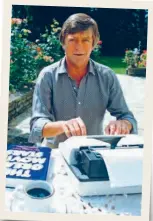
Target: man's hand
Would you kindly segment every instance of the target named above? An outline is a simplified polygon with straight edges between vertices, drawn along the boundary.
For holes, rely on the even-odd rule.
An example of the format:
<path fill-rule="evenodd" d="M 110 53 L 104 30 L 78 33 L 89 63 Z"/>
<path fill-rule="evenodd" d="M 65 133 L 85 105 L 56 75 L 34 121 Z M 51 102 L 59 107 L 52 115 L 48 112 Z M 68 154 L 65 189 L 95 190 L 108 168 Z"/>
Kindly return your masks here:
<path fill-rule="evenodd" d="M 105 129 L 105 133 L 110 135 L 123 134 L 129 134 L 132 128 L 132 124 L 127 120 L 119 120 L 115 121 L 111 121 Z"/>
<path fill-rule="evenodd" d="M 68 137 L 75 136 L 80 136 L 85 135 L 87 134 L 86 127 L 84 123 L 80 117 L 77 118 L 76 118 L 66 121 L 62 121 L 62 127 L 66 136 Z"/>

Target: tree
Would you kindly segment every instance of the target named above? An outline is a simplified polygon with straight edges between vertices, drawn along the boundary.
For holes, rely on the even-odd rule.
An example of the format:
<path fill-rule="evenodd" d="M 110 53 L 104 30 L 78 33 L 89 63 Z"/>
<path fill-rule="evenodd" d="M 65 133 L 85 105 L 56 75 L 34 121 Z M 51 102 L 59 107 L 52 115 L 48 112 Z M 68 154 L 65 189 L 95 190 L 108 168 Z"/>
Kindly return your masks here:
<path fill-rule="evenodd" d="M 141 9 L 117 9 L 103 8 L 71 7 L 67 7 L 45 6 L 19 6 L 15 5 L 17 6 L 13 6 L 13 17 L 19 17 L 23 18 L 28 17 L 30 20 L 30 30 L 33 32 L 30 36 L 30 40 L 33 41 L 40 37 L 40 33 L 44 33 L 46 26 L 49 30 L 51 22 L 54 17 L 58 21 L 60 26 L 62 26 L 63 22 L 72 14 L 81 12 L 89 14 L 92 17 L 97 21 L 102 42 L 103 42 L 102 47 L 102 53 L 105 55 L 124 55 L 125 49 L 127 48 L 132 49 L 138 47 L 141 41 L 141 48 L 146 50 L 147 42 L 147 22 L 148 24 L 147 10 Z"/>

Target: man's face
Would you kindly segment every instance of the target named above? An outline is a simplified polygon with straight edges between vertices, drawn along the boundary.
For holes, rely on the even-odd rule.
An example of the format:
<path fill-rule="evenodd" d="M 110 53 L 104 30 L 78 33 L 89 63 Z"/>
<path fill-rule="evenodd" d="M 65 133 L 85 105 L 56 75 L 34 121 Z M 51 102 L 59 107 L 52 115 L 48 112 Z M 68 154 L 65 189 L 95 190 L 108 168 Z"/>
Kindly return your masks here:
<path fill-rule="evenodd" d="M 92 30 L 90 29 L 84 31 L 75 33 L 73 34 L 69 34 L 65 37 L 65 41 L 63 47 L 64 48 L 66 57 L 68 62 L 76 66 L 77 67 L 79 67 L 88 62 L 90 55 L 93 49 L 93 37 Z"/>

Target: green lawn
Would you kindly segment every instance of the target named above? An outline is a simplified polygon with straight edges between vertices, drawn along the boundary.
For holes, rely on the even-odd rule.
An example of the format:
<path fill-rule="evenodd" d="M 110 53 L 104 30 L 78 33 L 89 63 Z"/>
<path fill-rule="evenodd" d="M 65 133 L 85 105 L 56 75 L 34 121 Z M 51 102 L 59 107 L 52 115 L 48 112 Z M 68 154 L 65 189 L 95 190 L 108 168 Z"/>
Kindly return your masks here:
<path fill-rule="evenodd" d="M 126 64 L 122 62 L 123 58 L 124 57 L 113 57 L 103 56 L 96 61 L 98 62 L 105 65 L 110 67 L 115 73 L 121 74 L 125 74 L 126 72 Z"/>

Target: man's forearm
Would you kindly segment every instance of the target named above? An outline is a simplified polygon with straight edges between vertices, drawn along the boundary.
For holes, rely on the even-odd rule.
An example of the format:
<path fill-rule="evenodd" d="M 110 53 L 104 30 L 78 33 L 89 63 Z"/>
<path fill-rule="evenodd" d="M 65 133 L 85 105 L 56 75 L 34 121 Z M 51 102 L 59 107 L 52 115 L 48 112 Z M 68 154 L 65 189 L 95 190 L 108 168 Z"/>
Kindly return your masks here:
<path fill-rule="evenodd" d="M 63 133 L 64 133 L 63 124 L 63 122 L 62 121 L 59 121 L 55 122 L 49 122 L 44 125 L 42 132 L 42 136 L 47 138 L 50 137 L 54 137 L 59 135 Z"/>

